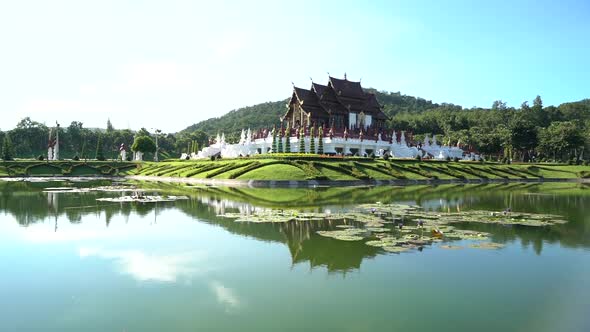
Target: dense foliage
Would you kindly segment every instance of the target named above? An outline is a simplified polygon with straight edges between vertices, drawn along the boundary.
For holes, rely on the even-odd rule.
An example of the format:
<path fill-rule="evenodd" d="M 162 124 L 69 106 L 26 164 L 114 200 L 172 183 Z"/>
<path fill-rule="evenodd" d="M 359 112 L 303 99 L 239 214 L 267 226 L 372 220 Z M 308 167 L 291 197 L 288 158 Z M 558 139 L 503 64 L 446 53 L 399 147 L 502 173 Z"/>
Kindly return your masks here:
<path fill-rule="evenodd" d="M 2 143 L 2 148 L 1 152 L 2 160 L 6 161 L 13 160 L 12 143 L 9 135 L 4 135 L 4 137 Z"/>
<path fill-rule="evenodd" d="M 590 144 L 590 99 L 553 106 L 544 106 L 541 97 L 537 96 L 532 102 L 532 107 L 526 101 L 518 108 L 510 107 L 502 100 L 494 101 L 490 108 L 464 108 L 457 105 L 445 103 L 439 104 L 420 98 L 394 93 L 369 90 L 375 93 L 385 112 L 390 118 L 387 123 L 390 129 L 410 131 L 416 141 L 423 139 L 424 135 L 436 134 L 439 142 L 470 147 L 492 159 L 529 161 L 554 160 L 564 161 L 588 159 L 588 153 L 583 153 Z M 206 120 L 190 126 L 175 134 L 163 134 L 158 136 L 159 150 L 162 158 L 177 158 L 182 152 L 193 152 L 199 147 L 208 146 L 210 139 L 224 131 L 227 142 L 237 142 L 242 129 L 271 128 L 279 123 L 279 119 L 286 111 L 286 100 L 276 102 L 269 102 L 234 110 L 220 117 Z M 98 137 L 102 137 L 101 145 L 105 159 L 117 159 L 120 144 L 131 147 L 136 137 L 145 136 L 154 138 L 154 134 L 143 128 L 136 132 L 126 129 L 114 129 L 109 120 L 105 129 L 86 129 L 81 122 L 73 121 L 69 126 L 60 128 L 60 154 L 62 158 L 72 158 L 76 156 L 85 159 L 96 156 Z M 9 131 L 10 155 L 17 158 L 35 158 L 40 155 L 46 155 L 49 129 L 45 124 L 25 118 Z M 282 142 L 276 133 L 275 149 L 283 150 Z M 0 142 L 4 142 L 5 133 L 0 132 Z"/>
<path fill-rule="evenodd" d="M 156 146 L 153 140 L 148 136 L 146 136 L 142 135 L 135 138 L 133 145 L 131 146 L 131 150 L 133 151 L 145 153 L 150 152 L 155 152 L 156 150 Z"/>
<path fill-rule="evenodd" d="M 387 123 L 390 129 L 403 130 L 413 133 L 415 141 L 423 140 L 425 134 L 437 136 L 439 142 L 471 148 L 493 159 L 526 161 L 587 159 L 583 152 L 590 144 L 590 99 L 562 104 L 558 106 L 543 106 L 542 98 L 538 96 L 534 99 L 531 107 L 527 101 L 518 108 L 510 107 L 502 100 L 494 101 L 490 108 L 467 108 L 447 103 L 438 104 L 424 99 L 390 92 L 382 92 L 370 89 L 368 91 L 375 93 L 385 112 L 390 118 Z M 257 129 L 279 126 L 279 117 L 286 113 L 285 100 L 279 102 L 262 104 L 235 110 L 220 117 L 200 122 L 183 130 L 180 134 L 187 134 L 197 130 L 212 136 L 219 132 L 225 132 L 228 141 L 237 141 L 241 130 L 245 128 Z M 560 137 L 567 137 L 568 144 L 553 144 L 552 142 L 561 141 Z"/>

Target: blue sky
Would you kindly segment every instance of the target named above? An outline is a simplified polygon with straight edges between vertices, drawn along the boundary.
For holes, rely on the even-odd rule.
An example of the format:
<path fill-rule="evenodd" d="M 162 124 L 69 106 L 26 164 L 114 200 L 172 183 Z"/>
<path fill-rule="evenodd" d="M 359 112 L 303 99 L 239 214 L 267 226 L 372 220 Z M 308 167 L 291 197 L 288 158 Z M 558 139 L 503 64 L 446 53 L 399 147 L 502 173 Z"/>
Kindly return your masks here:
<path fill-rule="evenodd" d="M 503 99 L 512 107 L 541 94 L 546 105 L 590 98 L 590 1 L 580 1 L 239 1 L 2 1 L 0 5 L 0 130 L 10 129 L 25 116 L 49 124 L 57 120 L 66 125 L 75 120 L 82 121 L 86 127 L 104 127 L 109 117 L 116 128 L 158 128 L 168 132 L 176 131 L 201 120 L 219 116 L 235 108 L 289 98 L 292 83 L 307 88 L 311 79 L 324 84 L 328 73 L 339 78 L 346 72 L 351 80 L 362 80 L 363 86 L 423 97 L 438 102 L 450 102 L 467 107 L 478 106 L 489 107 L 495 99 Z"/>

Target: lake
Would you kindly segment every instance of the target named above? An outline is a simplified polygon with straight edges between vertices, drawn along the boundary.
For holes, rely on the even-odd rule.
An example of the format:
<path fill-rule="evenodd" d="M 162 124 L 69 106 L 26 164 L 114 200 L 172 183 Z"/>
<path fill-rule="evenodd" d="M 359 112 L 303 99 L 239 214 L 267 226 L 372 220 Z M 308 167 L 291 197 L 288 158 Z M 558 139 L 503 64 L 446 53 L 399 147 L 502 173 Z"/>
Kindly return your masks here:
<path fill-rule="evenodd" d="M 131 184 L 147 190 L 144 195 L 188 196 L 172 202 L 134 202 L 96 201 L 100 198 L 117 198 L 131 193 L 113 190 L 86 190 L 113 183 L 101 181 L 0 182 L 0 331 L 441 331 L 590 331 L 590 185 L 575 183 L 513 183 L 507 184 L 291 189 L 266 189 L 199 187 L 145 183 Z M 375 202 L 419 207 L 426 213 L 461 213 L 468 217 L 471 211 L 504 211 L 559 215 L 568 223 L 537 227 L 505 224 L 467 223 L 455 226 L 490 235 L 487 241 L 503 245 L 493 250 L 471 248 L 478 240 L 458 239 L 411 247 L 407 252 L 392 253 L 361 241 L 345 241 L 323 236 L 316 232 L 359 227 L 356 220 L 308 220 L 270 223 L 242 222 L 221 215 L 234 214 L 245 215 L 296 210 L 303 215 L 338 215 Z M 383 233 L 395 233 L 398 223 L 382 225 Z M 400 217 L 407 226 L 413 219 Z"/>

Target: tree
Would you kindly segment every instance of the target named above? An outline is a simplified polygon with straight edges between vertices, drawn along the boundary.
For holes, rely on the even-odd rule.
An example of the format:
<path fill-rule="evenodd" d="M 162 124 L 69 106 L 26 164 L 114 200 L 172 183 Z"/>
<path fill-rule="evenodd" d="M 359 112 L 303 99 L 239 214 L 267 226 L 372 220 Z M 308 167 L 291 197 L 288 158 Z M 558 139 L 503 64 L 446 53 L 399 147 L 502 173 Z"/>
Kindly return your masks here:
<path fill-rule="evenodd" d="M 493 102 L 491 109 L 494 110 L 506 110 L 507 108 L 507 103 L 501 100 L 497 100 Z"/>
<path fill-rule="evenodd" d="M 26 117 L 17 124 L 16 128 L 10 131 L 11 139 L 15 156 L 20 156 L 33 157 L 46 152 L 47 147 L 49 131 L 48 127 L 38 122 L 32 120 L 28 117 Z"/>
<path fill-rule="evenodd" d="M 512 147 L 520 153 L 521 157 L 521 161 L 529 161 L 530 155 L 531 150 L 535 148 L 538 142 L 537 132 L 537 128 L 533 122 L 521 114 L 520 116 L 513 120 L 510 125 L 511 137 L 511 143 Z"/>
<path fill-rule="evenodd" d="M 77 155 L 81 155 L 82 151 L 81 150 L 84 139 L 83 123 L 78 121 L 72 121 L 70 125 L 67 127 L 66 136 L 69 144 L 65 144 L 73 153 Z"/>
<path fill-rule="evenodd" d="M 279 129 L 278 137 L 276 145 L 276 152 L 278 153 L 282 153 L 283 151 L 283 141 L 282 143 L 283 138 L 282 125 L 280 131 Z"/>
<path fill-rule="evenodd" d="M 172 139 L 172 137 L 167 137 L 160 146 L 164 149 L 172 150 L 173 147 L 175 151 L 179 155 L 185 148 L 187 148 L 186 152 L 190 154 L 193 150 L 194 145 L 202 148 L 208 146 L 209 139 L 208 135 L 204 132 L 200 130 L 197 130 L 189 133 L 187 132 L 180 133 L 176 135 L 175 139 Z M 170 142 L 170 147 L 166 146 L 166 140 Z"/>
<path fill-rule="evenodd" d="M 543 103 L 541 98 L 538 94 L 535 99 L 533 101 L 533 108 L 539 110 L 543 108 Z"/>
<path fill-rule="evenodd" d="M 136 135 L 139 136 L 146 136 L 150 137 L 152 136 L 151 134 L 146 128 L 142 127 L 143 128 L 139 128 L 141 129 L 137 131 Z"/>
<path fill-rule="evenodd" d="M 9 133 L 5 133 L 2 146 L 2 160 L 6 161 L 13 160 L 13 148 L 12 143 L 10 139 Z"/>
<path fill-rule="evenodd" d="M 578 157 L 577 150 L 583 147 L 585 142 L 582 129 L 574 122 L 569 121 L 567 122 L 554 122 L 547 128 L 541 129 L 539 133 L 539 142 L 538 151 L 547 156 L 552 156 L 554 160 L 559 159 L 564 160 L 573 157 Z"/>
<path fill-rule="evenodd" d="M 107 121 L 106 132 L 109 133 L 113 132 L 115 130 L 109 118 Z"/>
<path fill-rule="evenodd" d="M 272 141 L 271 142 L 271 153 L 276 153 L 278 152 L 276 148 L 276 128 L 273 128 L 271 132 Z"/>
<path fill-rule="evenodd" d="M 156 148 L 154 141 L 148 136 L 139 136 L 135 138 L 135 139 L 132 146 L 131 145 L 131 150 L 135 152 L 147 153 L 148 152 L 155 152 Z"/>
<path fill-rule="evenodd" d="M 95 155 L 95 159 L 101 161 L 105 160 L 104 152 L 103 150 L 103 146 L 102 135 L 99 134 L 97 141 L 96 151 Z"/>

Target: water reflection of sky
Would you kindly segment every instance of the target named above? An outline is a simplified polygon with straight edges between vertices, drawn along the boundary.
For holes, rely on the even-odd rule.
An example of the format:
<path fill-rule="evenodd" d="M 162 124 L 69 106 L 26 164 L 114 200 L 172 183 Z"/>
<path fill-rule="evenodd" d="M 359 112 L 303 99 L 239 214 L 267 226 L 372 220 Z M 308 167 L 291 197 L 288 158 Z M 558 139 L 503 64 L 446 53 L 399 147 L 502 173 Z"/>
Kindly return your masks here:
<path fill-rule="evenodd" d="M 206 252 L 192 252 L 159 254 L 147 253 L 141 250 L 112 250 L 97 248 L 81 247 L 78 254 L 82 258 L 98 258 L 112 261 L 117 267 L 118 272 L 132 277 L 139 281 L 147 281 L 176 282 L 181 279 L 189 280 L 196 275 L 206 272 L 207 267 L 206 256 Z"/>
<path fill-rule="evenodd" d="M 515 326 L 523 330 L 553 331 L 560 330 L 577 331 L 587 323 L 589 279 L 588 242 L 582 237 L 587 226 L 583 218 L 572 218 L 579 223 L 562 228 L 568 232 L 554 233 L 554 229 L 539 229 L 525 233 L 511 227 L 496 232 L 494 240 L 508 245 L 500 251 L 448 251 L 428 247 L 422 252 L 389 256 L 360 243 L 339 242 L 317 236 L 311 222 L 296 226 L 237 223 L 215 216 L 227 209 L 246 213 L 265 208 L 237 200 L 200 198 L 161 207 L 143 206 L 137 211 L 122 205 L 110 211 L 97 209 L 72 216 L 62 211 L 77 200 L 57 195 L 50 198 L 39 195 L 53 212 L 49 215 L 39 213 L 30 224 L 15 217 L 13 212 L 3 213 L 0 222 L 0 268 L 3 272 L 0 285 L 2 326 L 18 332 L 38 323 L 38 330 L 144 331 L 149 330 L 278 330 L 287 327 L 297 330 L 363 330 L 398 330 L 403 320 L 411 321 L 418 329 L 432 330 L 452 318 L 457 331 L 477 329 L 508 330 Z M 554 205 L 546 204 L 545 196 L 481 199 L 492 208 L 501 208 L 507 202 L 530 210 L 559 207 L 563 211 L 584 212 L 588 205 L 583 198 L 553 198 Z M 427 209 L 462 209 L 478 202 L 468 194 L 397 200 L 401 204 L 419 203 Z M 346 209 L 351 203 L 342 202 L 308 208 L 322 211 Z"/>

